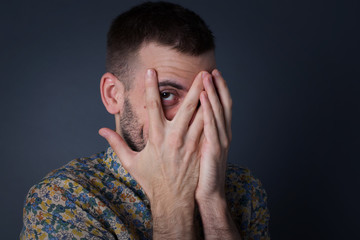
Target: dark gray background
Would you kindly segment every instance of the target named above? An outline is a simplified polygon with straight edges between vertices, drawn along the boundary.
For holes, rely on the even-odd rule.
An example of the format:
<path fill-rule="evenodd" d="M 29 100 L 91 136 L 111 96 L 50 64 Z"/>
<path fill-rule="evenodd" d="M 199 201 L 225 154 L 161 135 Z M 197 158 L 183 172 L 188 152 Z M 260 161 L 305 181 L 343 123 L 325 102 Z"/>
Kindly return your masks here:
<path fill-rule="evenodd" d="M 218 66 L 228 81 L 234 101 L 233 138 L 230 161 L 249 167 L 263 183 L 269 196 L 268 202 L 271 214 L 270 228 L 273 239 L 335 239 L 358 238 L 359 216 L 359 110 L 359 8 L 354 1 L 175 1 L 193 10 L 205 19 L 216 36 Z M 140 1 L 9 1 L 1 3 L 0 20 L 1 125 L 1 168 L 0 223 L 2 239 L 16 239 L 22 227 L 22 206 L 28 189 L 50 171 L 59 167 L 76 157 L 87 156 L 105 149 L 107 143 L 96 133 L 100 127 L 114 127 L 113 117 L 106 112 L 101 102 L 99 91 L 99 80 L 104 71 L 106 34 L 110 23 L 117 15 Z"/>

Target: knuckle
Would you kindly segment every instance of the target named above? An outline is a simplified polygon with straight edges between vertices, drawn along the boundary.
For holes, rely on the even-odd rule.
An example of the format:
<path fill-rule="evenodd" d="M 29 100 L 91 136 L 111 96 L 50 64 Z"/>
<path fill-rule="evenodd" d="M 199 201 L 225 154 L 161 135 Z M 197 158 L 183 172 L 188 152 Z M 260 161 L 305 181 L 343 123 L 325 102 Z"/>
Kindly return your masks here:
<path fill-rule="evenodd" d="M 205 122 L 206 125 L 211 126 L 215 126 L 215 119 L 213 117 L 209 117 L 211 118 L 206 121 Z"/>
<path fill-rule="evenodd" d="M 190 112 L 194 111 L 195 107 L 195 104 L 194 104 L 190 102 L 191 103 L 185 103 L 185 107 L 184 105 L 186 111 L 189 112 Z"/>
<path fill-rule="evenodd" d="M 160 105 L 158 101 L 154 99 L 149 99 L 147 102 L 147 107 L 150 109 L 155 109 L 159 108 Z"/>
<path fill-rule="evenodd" d="M 227 139 L 225 139 L 221 141 L 223 148 L 228 149 L 230 144 L 230 141 Z"/>
<path fill-rule="evenodd" d="M 217 113 L 222 114 L 223 114 L 223 107 L 219 105 L 218 105 L 215 110 Z"/>
<path fill-rule="evenodd" d="M 109 135 L 111 136 L 108 136 L 107 140 L 110 144 L 111 145 L 115 146 L 116 144 L 117 143 L 115 138 L 113 134 Z"/>
<path fill-rule="evenodd" d="M 212 147 L 214 154 L 215 152 L 215 154 L 220 156 L 221 152 L 221 147 L 217 144 L 216 144 Z"/>

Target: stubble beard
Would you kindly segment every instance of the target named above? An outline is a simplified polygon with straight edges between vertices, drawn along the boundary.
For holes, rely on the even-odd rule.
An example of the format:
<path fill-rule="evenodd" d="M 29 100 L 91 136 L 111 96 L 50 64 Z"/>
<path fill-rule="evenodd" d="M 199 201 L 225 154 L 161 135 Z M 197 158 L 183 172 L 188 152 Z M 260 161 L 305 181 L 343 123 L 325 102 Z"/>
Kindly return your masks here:
<path fill-rule="evenodd" d="M 143 132 L 143 129 L 138 120 L 138 118 L 136 114 L 133 110 L 128 98 L 126 96 L 124 103 L 124 110 L 120 118 L 120 123 L 121 133 L 123 137 L 123 138 L 130 148 L 134 151 L 139 152 L 144 149 L 145 145 L 146 145 Z"/>

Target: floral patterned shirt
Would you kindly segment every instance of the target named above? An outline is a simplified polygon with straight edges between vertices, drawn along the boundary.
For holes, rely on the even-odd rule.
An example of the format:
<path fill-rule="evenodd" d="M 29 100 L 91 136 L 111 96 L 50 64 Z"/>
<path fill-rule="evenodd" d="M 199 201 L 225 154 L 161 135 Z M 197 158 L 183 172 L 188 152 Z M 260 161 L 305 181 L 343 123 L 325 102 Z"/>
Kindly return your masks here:
<path fill-rule="evenodd" d="M 152 239 L 152 226 L 150 204 L 149 200 L 140 186 L 135 180 L 121 165 L 113 149 L 109 146 L 107 151 L 96 154 L 89 157 L 75 159 L 63 167 L 48 174 L 42 181 L 31 188 L 26 199 L 23 211 L 23 220 L 24 226 L 20 235 L 20 239 L 133 239 Z M 244 239 L 270 239 L 268 226 L 269 216 L 267 205 L 267 195 L 259 180 L 253 177 L 247 169 L 238 167 L 229 164 L 227 169 L 226 188 L 226 199 L 233 218 Z M 201 218 L 197 209 L 196 213 L 197 225 L 201 235 L 202 232 Z"/>

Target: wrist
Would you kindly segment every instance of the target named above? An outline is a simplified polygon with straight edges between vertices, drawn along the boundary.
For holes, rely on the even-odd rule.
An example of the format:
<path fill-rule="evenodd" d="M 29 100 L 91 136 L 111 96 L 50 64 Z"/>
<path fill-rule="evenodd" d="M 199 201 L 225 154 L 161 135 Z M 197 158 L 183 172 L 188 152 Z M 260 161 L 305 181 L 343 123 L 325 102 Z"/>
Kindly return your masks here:
<path fill-rule="evenodd" d="M 227 205 L 225 197 L 216 196 L 218 197 L 206 198 L 198 199 L 197 201 L 203 224 L 205 237 L 207 239 L 241 239 L 239 232 L 232 218 L 230 210 Z"/>
<path fill-rule="evenodd" d="M 196 196 L 196 200 L 197 204 L 205 207 L 210 206 L 208 207 L 216 206 L 220 207 L 224 207 L 226 208 L 227 206 L 225 194 L 224 190 L 223 192 L 217 192 L 210 194 L 197 194 Z"/>
<path fill-rule="evenodd" d="M 201 198 L 197 199 L 197 203 L 199 207 L 200 212 L 202 216 L 206 216 L 211 215 L 216 218 L 223 217 L 225 217 L 229 211 L 225 197 L 218 195 L 217 196 L 213 196 Z"/>
<path fill-rule="evenodd" d="M 192 216 L 195 208 L 195 204 L 194 200 L 182 201 L 175 199 L 168 198 L 164 197 L 164 199 L 158 201 L 156 200 L 151 201 L 150 204 L 151 209 L 153 217 L 156 217 L 167 218 L 179 215 L 182 216 Z"/>
<path fill-rule="evenodd" d="M 194 199 L 191 201 L 183 201 L 173 200 L 165 197 L 160 201 L 155 201 L 151 202 L 151 208 L 153 223 L 153 235 L 154 239 L 193 239 L 195 231 L 194 222 L 195 203 Z"/>
<path fill-rule="evenodd" d="M 230 229 L 231 215 L 225 198 L 217 197 L 218 198 L 206 199 L 202 199 L 197 202 L 201 216 L 204 228 L 215 230 L 226 230 Z"/>

